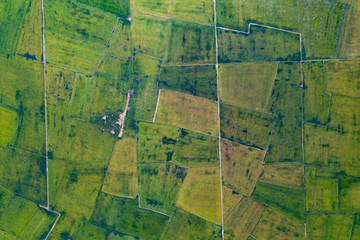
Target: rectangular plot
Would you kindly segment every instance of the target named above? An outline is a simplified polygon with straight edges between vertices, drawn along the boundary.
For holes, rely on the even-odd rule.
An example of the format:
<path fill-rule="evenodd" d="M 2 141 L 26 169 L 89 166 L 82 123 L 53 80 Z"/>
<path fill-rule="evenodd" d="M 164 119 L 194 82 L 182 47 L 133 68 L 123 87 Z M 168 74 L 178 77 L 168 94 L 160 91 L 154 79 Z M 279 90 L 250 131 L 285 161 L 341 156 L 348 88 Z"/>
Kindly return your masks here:
<path fill-rule="evenodd" d="M 131 41 L 131 24 L 128 20 L 119 19 L 119 20 L 108 47 L 106 50 L 106 53 L 112 56 L 118 57 L 121 58 L 126 59 L 130 58 L 132 54 Z"/>
<path fill-rule="evenodd" d="M 108 229 L 97 226 L 89 222 L 83 222 L 79 228 L 76 232 L 75 237 L 75 239 L 83 240 L 94 239 L 107 239 L 109 230 Z"/>
<path fill-rule="evenodd" d="M 110 161 L 105 178 L 103 183 L 102 190 L 104 192 L 121 197 L 135 198 L 138 193 L 138 186 L 137 163 L 137 157 L 136 140 L 129 138 L 125 138 L 115 143 L 112 153 Z"/>
<path fill-rule="evenodd" d="M 47 88 L 47 92 L 56 96 L 66 99 L 70 99 L 72 93 L 73 83 L 76 75 L 75 72 L 51 66 L 52 65 L 47 65 L 46 68 L 46 76 Z"/>
<path fill-rule="evenodd" d="M 341 212 L 347 212 L 349 213 L 358 212 L 360 208 L 360 183 L 359 179 L 344 176 L 339 178 L 339 207 Z"/>
<path fill-rule="evenodd" d="M 153 164 L 138 164 L 139 172 L 139 187 L 140 207 L 144 208 L 158 211 L 169 215 L 172 214 L 175 207 L 175 203 L 176 201 L 183 182 L 187 174 L 187 169 L 178 166 L 174 164 L 162 163 L 157 163 Z"/>
<path fill-rule="evenodd" d="M 219 29 L 218 28 L 219 62 L 223 63 L 230 62 L 253 62 L 276 61 L 300 61 L 300 40 L 299 35 L 266 28 L 257 26 L 251 26 L 249 34 L 233 32 L 227 30 Z"/>
<path fill-rule="evenodd" d="M 0 127 L 1 125 L 0 132 L 0 145 L 4 147 L 6 147 L 13 137 L 17 127 L 17 113 L 13 110 L 0 106 Z"/>
<path fill-rule="evenodd" d="M 225 220 L 230 214 L 243 198 L 245 196 L 233 190 L 227 186 L 225 185 L 222 186 L 223 190 L 223 215 Z"/>
<path fill-rule="evenodd" d="M 329 214 L 328 218 L 327 227 L 326 239 L 333 240 L 344 240 L 351 239 L 351 235 L 353 227 L 354 219 L 354 215 L 352 214 Z"/>
<path fill-rule="evenodd" d="M 202 23 L 207 24 L 213 24 L 213 1 L 211 0 L 201 0 L 197 1 L 187 0 L 174 0 L 172 3 L 173 6 L 172 17 L 176 19 L 182 19 L 190 21 Z"/>
<path fill-rule="evenodd" d="M 166 90 L 162 90 L 159 99 L 157 112 L 155 120 L 157 122 L 181 127 L 206 134 L 217 136 L 218 132 L 218 111 L 216 102 L 201 98 L 195 97 L 180 93 Z"/>
<path fill-rule="evenodd" d="M 135 1 L 131 1 L 131 9 L 136 12 L 151 14 L 155 14 L 161 16 L 169 17 L 171 15 L 172 9 L 172 1 L 168 0 L 157 0 L 153 1 L 141 0 L 133 0 Z"/>
<path fill-rule="evenodd" d="M 276 78 L 279 80 L 287 81 L 287 82 L 295 84 L 302 84 L 301 73 L 301 66 L 300 62 L 280 62 L 278 66 L 277 74 Z"/>
<path fill-rule="evenodd" d="M 326 237 L 326 232 L 328 217 L 327 215 L 321 213 L 319 214 L 308 214 L 306 218 L 306 231 L 308 239 L 325 239 Z"/>
<path fill-rule="evenodd" d="M 187 93 L 196 96 L 207 98 L 213 100 L 217 100 L 217 86 L 216 73 L 215 66 L 212 65 L 208 66 L 203 66 L 199 65 L 199 66 L 162 67 L 159 82 L 159 88 L 167 89 Z"/>
<path fill-rule="evenodd" d="M 246 145 L 253 146 L 263 149 L 266 149 L 270 138 L 271 132 L 275 122 L 276 117 L 275 116 L 241 108 L 225 104 L 220 104 L 221 130 L 221 136 L 230 140 L 241 143 Z"/>
<path fill-rule="evenodd" d="M 104 48 L 103 46 L 91 43 L 86 43 L 80 40 L 64 36 L 57 33 L 52 32 L 48 31 L 46 37 L 46 60 L 51 64 L 71 69 L 75 71 L 79 71 L 84 72 L 87 74 L 91 74 L 93 73 L 100 58 L 102 52 Z"/>
<path fill-rule="evenodd" d="M 104 0 L 80 0 L 78 1 L 100 9 L 106 12 L 112 13 L 120 17 L 124 18 L 129 17 L 130 13 L 130 1 L 128 0 L 110 0 L 112 1 Z"/>

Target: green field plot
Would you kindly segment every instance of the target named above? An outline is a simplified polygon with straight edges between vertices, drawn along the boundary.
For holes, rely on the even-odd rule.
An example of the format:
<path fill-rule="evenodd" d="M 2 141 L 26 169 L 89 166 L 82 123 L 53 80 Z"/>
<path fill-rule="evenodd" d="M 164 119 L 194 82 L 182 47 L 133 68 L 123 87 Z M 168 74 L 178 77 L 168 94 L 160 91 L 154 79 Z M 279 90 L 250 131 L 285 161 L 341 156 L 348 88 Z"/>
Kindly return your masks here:
<path fill-rule="evenodd" d="M 0 152 L 0 180 L 2 184 L 17 192 L 38 202 L 44 204 L 46 203 L 46 183 L 45 162 L 45 158 L 40 157 L 40 156 L 23 151 L 11 149 L 5 149 Z"/>
<path fill-rule="evenodd" d="M 133 0 L 135 1 L 131 1 L 131 10 L 134 12 L 138 12 L 148 14 L 153 14 L 159 16 L 166 17 L 170 17 L 172 10 L 172 1 L 168 0 L 160 0 L 150 1 L 152 2 L 145 0 Z"/>
<path fill-rule="evenodd" d="M 329 214 L 328 216 L 327 229 L 326 239 L 334 240 L 338 240 L 336 239 L 342 240 L 351 239 L 351 235 L 354 221 L 354 215 L 352 214 Z"/>
<path fill-rule="evenodd" d="M 29 1 L 25 0 L 20 0 L 10 1 L 2 0 L 0 6 L 0 16 L 2 16 L 0 19 L 0 53 L 13 54 L 15 53 L 18 40 L 20 36 L 29 7 Z"/>
<path fill-rule="evenodd" d="M 171 161 L 186 167 L 206 166 L 213 165 L 218 166 L 219 162 L 219 144 L 217 138 L 189 131 L 182 129 L 176 146 L 174 154 Z"/>
<path fill-rule="evenodd" d="M 9 204 L 12 199 L 13 198 L 15 194 L 13 192 L 6 188 L 2 186 L 0 186 L 0 197 L 1 195 L 0 204 L 0 217 L 1 215 Z"/>
<path fill-rule="evenodd" d="M 137 140 L 138 144 L 138 162 L 163 162 L 170 161 L 173 154 L 174 148 L 178 138 L 179 134 L 179 129 L 174 127 L 158 124 L 144 122 L 140 122 L 138 126 L 139 128 Z"/>
<path fill-rule="evenodd" d="M 90 220 L 101 186 L 103 179 L 103 173 L 80 173 L 75 171 L 67 176 L 68 179 L 66 185 L 58 196 L 55 203 L 55 208 L 62 213 L 60 218 L 54 229 L 54 233 L 59 234 L 64 238 L 73 237 L 75 233 L 81 224 L 82 221 Z"/>
<path fill-rule="evenodd" d="M 273 113 L 277 114 L 278 118 L 274 130 L 265 161 L 266 162 L 298 161 L 302 161 L 302 137 L 301 139 L 302 131 L 302 89 L 297 86 L 288 84 L 283 81 L 275 81 L 274 89 L 270 100 L 268 110 Z"/>
<path fill-rule="evenodd" d="M 231 240 L 240 239 L 246 239 L 253 230 L 257 224 L 261 217 L 266 207 L 254 200 L 248 197 L 244 197 L 239 204 L 235 207 L 231 213 L 224 221 L 225 239 Z"/>
<path fill-rule="evenodd" d="M 217 2 L 218 24 L 222 26 L 238 29 L 244 31 L 248 31 L 248 23 L 254 22 L 278 28 L 296 31 L 302 33 L 303 45 L 305 49 L 304 56 L 307 58 L 324 58 L 337 57 L 341 41 L 341 36 L 344 30 L 349 5 L 335 1 L 328 1 L 306 0 L 294 2 L 290 2 L 286 0 L 278 0 L 272 1 L 254 0 L 251 4 L 245 0 L 222 0 Z M 350 27 L 350 35 L 355 32 L 356 24 Z"/>
<path fill-rule="evenodd" d="M 71 98 L 69 102 L 68 112 L 67 115 L 72 118 L 76 118 L 86 120 L 90 120 L 91 108 L 91 103 L 95 86 L 95 80 L 93 77 L 78 73 L 76 73 L 73 86 Z"/>
<path fill-rule="evenodd" d="M 360 214 L 355 214 L 353 226 L 352 232 L 352 236 L 351 240 L 355 240 L 356 238 L 356 237 L 360 236 Z"/>
<path fill-rule="evenodd" d="M 99 195 L 93 215 L 91 220 L 95 223 L 117 231 L 146 239 L 159 239 L 165 227 L 169 217 L 147 210 L 138 208 L 138 199 L 130 199 L 120 198 L 102 193 Z"/>
<path fill-rule="evenodd" d="M 305 121 L 317 124 L 325 124 L 329 121 L 330 105 L 330 95 L 324 92 L 324 79 L 324 67 L 322 62 L 307 62 L 303 64 L 304 74 L 305 95 L 304 96 L 304 117 Z"/>
<path fill-rule="evenodd" d="M 221 136 L 228 139 L 247 145 L 254 146 L 258 147 L 262 149 L 266 149 L 268 144 L 272 129 L 275 123 L 276 117 L 272 115 L 262 113 L 241 108 L 225 104 L 221 104 L 220 109 Z"/>
<path fill-rule="evenodd" d="M 79 0 L 79 2 L 98 8 L 106 12 L 108 12 L 124 18 L 129 16 L 130 14 L 130 1 L 128 0 L 109 0 L 111 1 L 105 0 Z"/>
<path fill-rule="evenodd" d="M 152 57 L 145 55 L 141 54 L 137 54 L 134 58 L 134 77 L 136 77 L 135 81 L 139 81 L 138 80 L 137 78 L 141 77 L 150 76 L 156 76 L 159 74 L 160 70 L 161 61 Z"/>
<path fill-rule="evenodd" d="M 107 239 L 110 240 L 137 240 L 141 239 L 138 237 L 134 237 L 136 236 L 129 235 L 122 233 L 113 231 L 112 233 L 111 231 Z"/>
<path fill-rule="evenodd" d="M 213 19 L 213 1 L 209 0 L 201 0 L 197 1 L 187 0 L 174 0 L 172 3 L 172 17 L 176 19 L 183 19 L 189 21 L 197 22 L 207 24 L 213 24 L 214 20 Z"/>
<path fill-rule="evenodd" d="M 171 24 L 169 36 L 169 43 L 167 49 L 167 54 L 164 59 L 164 65 L 192 64 L 215 64 L 215 46 L 214 27 L 185 22 L 176 21 L 172 21 Z"/>
<path fill-rule="evenodd" d="M 95 70 L 97 64 L 101 56 L 104 47 L 100 45 L 82 41 L 82 40 L 72 38 L 52 32 L 48 31 L 46 37 L 46 61 L 54 65 L 67 68 L 75 71 L 79 71 L 84 72 L 87 74 L 92 74 Z"/>
<path fill-rule="evenodd" d="M 228 141 L 223 139 L 221 142 L 222 166 L 223 176 L 223 180 L 224 184 L 230 185 L 231 187 L 245 195 L 250 196 L 255 186 L 262 169 L 262 163 L 266 152 Z"/>
<path fill-rule="evenodd" d="M 360 206 L 360 180 L 356 178 L 346 177 L 340 177 L 339 180 L 339 207 L 341 212 L 359 212 Z"/>
<path fill-rule="evenodd" d="M 131 70 L 132 66 L 131 61 L 124 61 L 114 58 L 107 56 L 103 58 L 98 70 L 95 75 L 96 77 L 96 85 L 92 105 L 92 114 L 103 116 L 106 111 L 119 112 L 124 112 L 127 99 L 127 94 L 132 76 L 132 72 Z M 91 95 L 92 89 L 87 91 Z"/>
<path fill-rule="evenodd" d="M 278 65 L 277 75 L 277 79 L 280 80 L 281 80 L 294 84 L 300 84 L 302 83 L 301 74 L 301 64 L 298 62 L 280 62 Z"/>
<path fill-rule="evenodd" d="M 137 157 L 136 140 L 131 138 L 125 138 L 115 143 L 112 153 L 110 161 L 105 178 L 103 183 L 102 190 L 104 192 L 121 197 L 135 198 L 138 192 L 138 186 L 137 163 Z"/>
<path fill-rule="evenodd" d="M 214 223 L 220 225 L 222 221 L 221 218 L 221 197 L 220 174 L 220 169 L 217 167 L 204 167 L 200 168 L 192 168 L 188 169 L 188 173 L 179 194 L 176 206 L 185 210 L 206 220 Z"/>
<path fill-rule="evenodd" d="M 223 185 L 223 211 L 224 219 L 226 219 L 232 211 L 239 203 L 243 198 L 243 195 L 233 190 L 227 186 Z"/>
<path fill-rule="evenodd" d="M 107 238 L 108 234 L 108 229 L 97 226 L 88 222 L 83 222 L 76 232 L 75 235 L 74 239 L 84 240 L 93 239 L 109 239 Z"/>
<path fill-rule="evenodd" d="M 198 132 L 215 136 L 217 136 L 218 132 L 218 114 L 217 103 L 213 101 L 203 98 L 195 97 L 177 92 L 166 90 L 162 90 L 160 96 L 158 105 L 157 114 L 155 120 L 157 122 L 181 127 Z"/>
<path fill-rule="evenodd" d="M 281 61 L 300 61 L 300 40 L 299 35 L 266 28 L 257 26 L 251 26 L 249 34 L 229 31 L 228 30 L 218 29 L 219 61 L 223 63 L 230 62 L 248 62 Z"/>
<path fill-rule="evenodd" d="M 265 110 L 267 106 L 271 93 L 274 81 L 276 75 L 277 63 L 242 64 L 232 63 L 227 64 L 221 64 L 219 68 L 219 79 L 220 99 L 225 103 L 249 109 L 260 110 Z"/>
<path fill-rule="evenodd" d="M 177 199 L 178 194 L 181 188 L 185 178 L 187 174 L 187 169 L 178 166 L 174 164 L 164 163 L 157 163 L 151 164 L 138 164 L 139 174 L 139 185 L 140 207 L 158 211 L 170 215 L 173 211 L 175 207 L 175 203 Z"/>
<path fill-rule="evenodd" d="M 46 74 L 47 92 L 55 96 L 65 99 L 70 99 L 72 92 L 73 84 L 76 74 L 72 71 L 59 68 L 51 66 L 52 65 L 47 65 L 46 68 Z"/>
<path fill-rule="evenodd" d="M 17 44 L 16 53 L 30 59 L 35 59 L 41 61 L 42 59 L 42 26 L 41 5 L 41 1 L 30 1 L 29 8 L 26 13 L 23 27 Z"/>
<path fill-rule="evenodd" d="M 314 168 L 309 166 L 306 170 L 305 182 L 306 196 L 306 210 L 310 212 L 337 212 L 339 208 L 339 194 L 338 179 L 334 178 L 316 178 L 315 175 Z"/>
<path fill-rule="evenodd" d="M 285 239 L 289 240 L 296 239 L 304 239 L 304 227 L 303 223 L 299 220 L 288 216 L 280 212 L 270 208 L 267 208 L 264 212 L 259 222 L 252 233 L 252 236 L 259 240 L 272 240 Z"/>
<path fill-rule="evenodd" d="M 337 94 L 352 97 L 358 98 L 360 95 L 360 72 L 359 74 L 360 61 L 355 61 L 324 62 L 325 71 L 326 91 L 327 91 L 333 94 Z"/>
<path fill-rule="evenodd" d="M 172 90 L 190 94 L 196 96 L 207 98 L 213 100 L 217 100 L 217 86 L 216 71 L 215 66 L 211 65 L 207 66 L 200 65 L 198 66 L 182 66 L 162 67 L 159 82 L 159 88 Z"/>
<path fill-rule="evenodd" d="M 253 198 L 271 207 L 273 207 L 289 215 L 299 219 L 303 219 L 304 215 L 304 196 L 303 192 L 298 190 L 282 187 L 275 185 L 262 182 L 258 182 L 252 195 Z"/>
<path fill-rule="evenodd" d="M 268 164 L 263 165 L 263 171 L 260 176 L 259 181 L 260 181 L 284 187 L 293 188 L 299 190 L 303 190 L 304 186 L 303 180 L 303 176 L 304 172 L 302 163 L 290 162 L 282 162 L 284 163 Z"/>
<path fill-rule="evenodd" d="M 325 239 L 326 237 L 326 232 L 328 217 L 327 215 L 323 214 L 319 213 L 321 214 L 308 214 L 306 218 L 306 230 L 308 240 Z"/>
<path fill-rule="evenodd" d="M 116 24 L 116 17 L 113 15 L 107 14 L 100 10 L 71 0 L 64 1 L 54 0 L 45 1 L 46 17 L 46 24 L 47 36 L 49 32 L 54 32 L 62 34 L 68 37 L 91 42 L 99 44 L 103 46 L 108 42 L 115 24 Z M 106 2 L 101 0 L 98 1 L 86 0 L 81 1 L 94 2 Z M 108 3 L 112 1 L 105 1 Z"/>
<path fill-rule="evenodd" d="M 180 209 L 176 209 L 174 214 L 170 219 L 161 237 L 161 239 L 165 240 L 170 239 L 175 239 L 182 240 L 195 239 L 204 240 L 221 238 L 221 227 L 209 222 L 205 220 Z"/>
<path fill-rule="evenodd" d="M 121 19 L 119 19 L 119 20 L 114 33 L 109 44 L 108 48 L 106 49 L 106 53 L 109 55 L 124 59 L 126 59 L 130 58 L 132 54 L 131 39 L 131 26 L 129 22 L 129 21 Z"/>
<path fill-rule="evenodd" d="M 159 58 L 163 58 L 165 54 L 165 51 L 167 43 L 169 29 L 170 25 L 170 21 L 155 17 L 137 14 L 134 14 L 131 25 L 132 31 L 133 47 L 135 51 Z"/>
<path fill-rule="evenodd" d="M 24 239 L 35 240 L 44 238 L 49 232 L 51 227 L 54 223 L 57 216 L 53 213 L 47 212 L 43 209 L 41 209 L 34 203 L 30 201 L 19 196 L 13 196 L 9 204 L 7 204 L 6 209 L 0 216 L 0 228 L 6 232 L 9 238 L 1 238 L 3 239 Z"/>
<path fill-rule="evenodd" d="M 2 126 L 0 130 L 0 145 L 4 147 L 6 147 L 12 138 L 16 130 L 17 126 L 17 113 L 13 110 L 0 106 L 0 125 Z"/>
<path fill-rule="evenodd" d="M 359 15 L 360 6 L 359 2 L 356 0 L 342 0 L 341 2 L 350 4 L 350 8 L 348 11 L 346 24 L 339 56 L 341 57 L 339 58 L 350 58 L 359 57 L 360 55 L 360 40 L 359 42 L 360 37 L 358 29 L 359 29 L 360 23 L 360 13 Z"/>
<path fill-rule="evenodd" d="M 76 120 L 67 119 L 64 129 L 58 137 L 58 143 L 54 147 L 49 149 L 53 154 L 54 157 L 75 163 L 86 168 L 101 170 L 107 166 L 112 150 L 113 144 L 115 143 L 116 139 L 108 133 L 100 131 L 94 124 Z"/>

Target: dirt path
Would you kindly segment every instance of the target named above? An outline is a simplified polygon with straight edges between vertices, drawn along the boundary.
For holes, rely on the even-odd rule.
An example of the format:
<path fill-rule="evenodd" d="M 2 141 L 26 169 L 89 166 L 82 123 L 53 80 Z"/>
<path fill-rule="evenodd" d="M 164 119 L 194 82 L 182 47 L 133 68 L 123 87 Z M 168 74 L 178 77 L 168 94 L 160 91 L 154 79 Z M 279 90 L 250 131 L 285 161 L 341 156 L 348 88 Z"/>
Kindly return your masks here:
<path fill-rule="evenodd" d="M 129 103 L 131 96 L 131 90 L 128 90 L 126 106 L 125 107 L 124 112 L 119 115 L 119 121 L 117 122 L 121 127 L 118 137 L 121 138 L 123 134 L 123 131 L 125 119 L 127 113 L 129 109 Z"/>

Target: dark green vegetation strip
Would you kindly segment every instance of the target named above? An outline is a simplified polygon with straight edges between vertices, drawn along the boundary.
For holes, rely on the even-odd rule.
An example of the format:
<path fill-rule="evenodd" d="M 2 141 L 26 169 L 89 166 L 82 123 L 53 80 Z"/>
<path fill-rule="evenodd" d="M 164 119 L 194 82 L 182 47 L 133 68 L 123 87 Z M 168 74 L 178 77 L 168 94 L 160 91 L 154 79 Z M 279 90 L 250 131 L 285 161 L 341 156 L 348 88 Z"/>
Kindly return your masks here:
<path fill-rule="evenodd" d="M 130 13 L 130 1 L 128 0 L 79 0 L 79 2 L 98 8 L 107 12 L 112 13 L 120 17 L 129 17 Z"/>

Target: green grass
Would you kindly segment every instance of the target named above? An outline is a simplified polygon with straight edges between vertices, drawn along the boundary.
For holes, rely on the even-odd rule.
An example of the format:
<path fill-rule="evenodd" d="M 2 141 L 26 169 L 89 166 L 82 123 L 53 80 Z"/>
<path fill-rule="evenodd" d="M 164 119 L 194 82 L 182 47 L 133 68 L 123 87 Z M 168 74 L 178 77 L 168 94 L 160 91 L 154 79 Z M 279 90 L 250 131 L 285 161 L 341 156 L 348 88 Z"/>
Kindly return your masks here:
<path fill-rule="evenodd" d="M 324 92 L 324 66 L 322 62 L 308 62 L 303 64 L 304 74 L 305 95 L 304 96 L 304 117 L 305 121 L 317 124 L 326 124 L 329 119 L 329 113 L 330 95 Z"/>
<path fill-rule="evenodd" d="M 123 59 L 127 59 L 131 57 L 132 53 L 131 40 L 131 25 L 127 20 L 119 19 L 119 21 L 117 25 L 114 33 L 107 49 L 106 48 L 106 53 L 112 56 L 118 57 Z"/>
<path fill-rule="evenodd" d="M 188 129 L 194 131 L 214 136 L 218 136 L 218 114 L 217 103 L 213 101 L 207 99 L 195 97 L 177 92 L 166 90 L 162 90 L 160 96 L 158 105 L 157 114 L 155 120 L 156 122 L 166 124 L 172 125 Z"/>
<path fill-rule="evenodd" d="M 202 167 L 200 168 L 189 168 L 188 172 L 182 187 L 179 194 L 176 204 L 176 206 L 185 210 L 206 220 L 214 223 L 220 225 L 222 221 L 221 218 L 221 197 L 220 174 L 220 169 L 217 167 Z"/>
<path fill-rule="evenodd" d="M 124 18 L 129 17 L 130 13 L 130 1 L 128 0 L 109 0 L 111 1 L 105 0 L 80 0 L 78 1 L 100 9 L 107 12 L 111 13 Z"/>
<path fill-rule="evenodd" d="M 210 24 L 210 25 L 214 23 L 213 16 L 213 1 L 209 0 L 201 0 L 197 1 L 187 0 L 174 0 L 172 3 L 172 12 L 171 16 L 176 19 L 183 19 L 189 21 L 197 22 L 206 24 Z"/>
<path fill-rule="evenodd" d="M 139 128 L 137 140 L 138 146 L 138 162 L 163 162 L 170 161 L 173 154 L 174 148 L 178 138 L 179 134 L 179 129 L 174 127 L 158 124 L 144 122 L 140 122 L 138 126 Z"/>
<path fill-rule="evenodd" d="M 245 109 L 225 104 L 220 104 L 220 110 L 221 136 L 231 140 L 245 145 L 254 146 L 266 150 L 271 133 L 271 131 L 275 122 L 275 116 L 270 115 L 263 113 Z"/>
<path fill-rule="evenodd" d="M 300 84 L 302 83 L 301 74 L 301 64 L 298 62 L 280 62 L 278 65 L 277 75 L 277 79 L 280 80 L 281 80 L 294 84 Z"/>
<path fill-rule="evenodd" d="M 42 59 L 42 25 L 41 6 L 41 2 L 33 0 L 29 2 L 29 8 L 27 9 L 24 21 L 24 25 L 20 34 L 17 45 L 16 52 L 17 54 L 25 56 L 26 58 L 35 59 L 41 61 Z"/>
<path fill-rule="evenodd" d="M 8 187 L 14 191 L 22 194 L 42 204 L 46 204 L 46 176 L 45 159 L 37 155 L 28 153 L 24 151 L 11 149 L 8 148 L 0 151 L 0 181 L 3 185 Z"/>
<path fill-rule="evenodd" d="M 44 3 L 44 7 L 46 10 L 46 24 L 47 36 L 50 33 L 60 33 L 60 34 L 70 38 L 86 41 L 98 44 L 104 47 L 110 37 L 115 24 L 116 24 L 116 16 L 108 14 L 98 9 L 70 0 L 63 1 L 55 0 L 49 0 Z M 91 0 L 87 0 L 92 2 Z"/>
<path fill-rule="evenodd" d="M 62 98 L 65 99 L 70 99 L 71 97 L 73 85 L 76 75 L 77 74 L 72 71 L 71 71 L 51 66 L 52 65 L 47 65 L 46 68 L 46 75 L 47 93 L 49 93 Z"/>
<path fill-rule="evenodd" d="M 231 213 L 224 221 L 225 239 L 233 240 L 238 239 L 244 239 L 248 237 L 251 233 L 257 224 L 261 217 L 265 209 L 263 205 L 249 197 L 244 197 L 239 204 L 235 207 Z"/>
<path fill-rule="evenodd" d="M 139 185 L 140 207 L 153 210 L 164 213 L 169 215 L 173 212 L 177 198 L 183 182 L 187 174 L 187 169 L 178 166 L 174 164 L 162 163 L 138 164 L 139 178 Z"/>
<path fill-rule="evenodd" d="M 97 65 L 104 47 L 100 45 L 82 41 L 82 40 L 72 38 L 53 32 L 48 31 L 46 35 L 46 61 L 52 65 L 58 66 L 70 69 L 75 71 L 79 71 L 87 74 L 91 74 L 95 71 L 96 65 Z"/>
<path fill-rule="evenodd" d="M 168 0 L 157 0 L 149 2 L 150 1 L 144 0 L 133 0 L 135 1 L 131 1 L 131 8 L 133 12 L 137 12 L 149 14 L 153 14 L 165 17 L 169 17 L 171 13 L 172 9 L 172 1 Z"/>
<path fill-rule="evenodd" d="M 266 109 L 271 93 L 276 73 L 278 63 L 264 63 L 254 64 L 250 63 L 244 64 L 231 63 L 227 64 L 221 64 L 219 68 L 219 80 L 220 98 L 224 103 L 249 109 L 263 111 Z"/>
<path fill-rule="evenodd" d="M 196 96 L 207 98 L 213 100 L 217 100 L 217 86 L 216 73 L 215 66 L 184 66 L 178 67 L 174 66 L 170 67 L 162 67 L 159 82 L 159 88 L 177 91 L 190 94 Z"/>
<path fill-rule="evenodd" d="M 170 25 L 170 21 L 167 21 L 163 19 L 138 14 L 134 14 L 131 25 L 132 29 L 133 47 L 135 51 L 141 53 L 145 54 L 162 59 L 164 56 L 167 43 L 169 29 Z"/>
<path fill-rule="evenodd" d="M 304 226 L 300 220 L 292 218 L 282 213 L 268 207 L 264 212 L 259 222 L 252 233 L 252 235 L 257 239 L 265 239 L 270 240 L 285 239 L 289 240 L 298 239 L 304 239 Z"/>
<path fill-rule="evenodd" d="M 76 232 L 75 236 L 73 237 L 76 239 L 82 240 L 95 239 L 107 239 L 108 233 L 109 230 L 95 225 L 89 222 L 83 222 Z"/>
<path fill-rule="evenodd" d="M 201 25 L 185 22 L 176 21 L 172 21 L 169 34 L 169 43 L 167 47 L 167 53 L 164 59 L 163 65 L 193 64 L 215 64 L 215 46 L 214 27 Z"/>
<path fill-rule="evenodd" d="M 171 161 L 175 163 L 185 167 L 207 166 L 211 165 L 216 167 L 219 163 L 218 140 L 217 138 L 189 131 L 182 129 L 178 140 L 176 144 L 175 151 Z"/>
<path fill-rule="evenodd" d="M 286 0 L 265 1 L 259 0 L 255 0 L 250 4 L 245 0 L 223 0 L 217 1 L 218 23 L 219 25 L 237 29 L 244 31 L 248 31 L 248 23 L 253 22 L 289 30 L 296 31 L 302 33 L 304 52 L 305 58 L 332 58 L 337 57 L 346 21 L 347 12 L 349 8 L 348 4 L 332 1 L 303 0 L 295 2 Z M 352 22 L 350 29 L 350 39 L 355 39 L 351 35 L 355 30 L 356 26 L 356 22 Z"/>
<path fill-rule="evenodd" d="M 281 186 L 283 187 L 292 188 L 299 190 L 303 190 L 304 186 L 303 180 L 303 176 L 304 172 L 302 163 L 292 162 L 284 162 L 280 163 L 268 164 L 263 165 L 263 170 L 260 176 L 259 180 L 263 182 Z"/>
<path fill-rule="evenodd" d="M 303 192 L 298 190 L 282 187 L 276 185 L 260 182 L 258 182 L 252 195 L 253 198 L 267 205 L 285 213 L 291 216 L 301 220 L 304 218 L 304 196 Z"/>
<path fill-rule="evenodd" d="M 107 111 L 118 112 L 124 112 L 127 99 L 127 94 L 132 77 L 132 61 L 123 61 L 116 58 L 105 56 L 102 61 L 95 75 L 96 81 L 96 85 L 93 98 L 92 105 L 92 113 L 102 117 Z M 86 91 L 91 95 L 92 90 L 93 89 Z M 91 103 L 91 100 L 88 101 Z"/>
<path fill-rule="evenodd" d="M 345 176 L 339 178 L 339 210 L 342 212 L 347 212 L 349 213 L 358 212 L 360 208 L 360 180 L 356 178 L 346 177 Z"/>
<path fill-rule="evenodd" d="M 354 237 L 352 240 L 357 238 L 355 238 L 355 237 L 359 236 L 360 236 L 360 216 L 359 214 L 355 214 L 353 226 L 352 232 L 352 236 L 354 236 Z"/>
<path fill-rule="evenodd" d="M 95 85 L 95 80 L 93 77 L 78 73 L 75 76 L 72 92 L 71 99 L 70 98 L 67 114 L 68 117 L 81 119 L 86 120 L 90 120 L 91 108 L 91 104 L 93 96 Z"/>
<path fill-rule="evenodd" d="M 269 111 L 278 116 L 267 155 L 264 162 L 300 161 L 302 160 L 302 138 L 301 140 L 302 132 L 301 126 L 302 120 L 302 89 L 297 86 L 291 85 L 283 81 L 275 81 L 274 87 L 268 108 Z"/>
<path fill-rule="evenodd" d="M 326 90 L 327 91 L 333 94 L 337 94 L 357 98 L 360 94 L 360 76 L 358 71 L 359 67 L 360 61 L 356 60 L 354 61 L 341 61 L 328 62 L 324 63 L 325 72 Z"/>
<path fill-rule="evenodd" d="M 328 218 L 326 239 L 335 240 L 342 240 L 351 239 L 352 230 L 354 221 L 354 215 L 352 214 L 329 214 Z M 355 234 L 354 237 L 356 236 Z"/>
<path fill-rule="evenodd" d="M 2 186 L 0 186 L 0 217 L 4 211 L 9 204 L 12 199 L 13 198 L 15 194 L 13 192 L 6 188 Z"/>
<path fill-rule="evenodd" d="M 300 61 L 300 54 L 299 35 L 256 26 L 251 26 L 249 34 L 233 32 L 226 30 L 218 29 L 219 63 L 236 62 L 262 62 L 266 61 L 270 62 L 277 61 Z"/>
<path fill-rule="evenodd" d="M 134 76 L 137 77 L 153 76 L 157 76 L 159 74 L 160 70 L 161 61 L 157 59 L 152 58 L 152 57 L 140 54 L 136 54 L 134 58 Z"/>
<path fill-rule="evenodd" d="M 195 239 L 204 240 L 217 238 L 221 238 L 221 227 L 207 221 L 203 220 L 203 219 L 189 213 L 180 209 L 176 209 L 173 215 L 170 219 L 160 239 L 175 239 L 182 240 Z"/>
<path fill-rule="evenodd" d="M 137 161 L 137 151 L 136 140 L 131 138 L 124 138 L 124 139 L 117 141 L 114 146 L 109 164 L 103 184 L 102 191 L 116 196 L 123 197 L 135 198 L 138 193 L 138 184 Z"/>
<path fill-rule="evenodd" d="M 55 227 L 53 232 L 64 237 L 68 236 L 72 238 L 83 220 L 90 220 L 101 186 L 103 179 L 103 173 L 80 173 L 75 171 L 67 176 L 67 183 L 57 197 L 55 204 L 55 208 L 62 214 L 58 222 Z"/>
<path fill-rule="evenodd" d="M 138 208 L 138 199 L 130 199 L 120 198 L 105 194 L 103 193 L 99 195 L 93 215 L 92 220 L 94 223 L 102 225 L 120 232 L 146 239 L 159 239 L 165 227 L 169 217 L 152 212 L 151 211 Z"/>
<path fill-rule="evenodd" d="M 254 189 L 262 169 L 262 162 L 265 156 L 264 152 L 257 149 L 250 148 L 246 146 L 231 142 L 226 140 L 222 140 L 221 143 L 222 165 L 222 169 L 223 183 L 230 186 L 234 189 L 240 192 L 245 195 L 250 196 Z"/>
<path fill-rule="evenodd" d="M 14 111 L 10 109 L 0 106 L 0 125 L 2 126 L 0 130 L 0 145 L 4 147 L 6 147 L 12 138 L 16 130 L 17 126 L 17 113 Z"/>
<path fill-rule="evenodd" d="M 306 220 L 306 228 L 307 236 L 309 240 L 321 239 L 325 239 L 326 237 L 326 232 L 328 216 L 324 214 L 308 214 Z"/>

